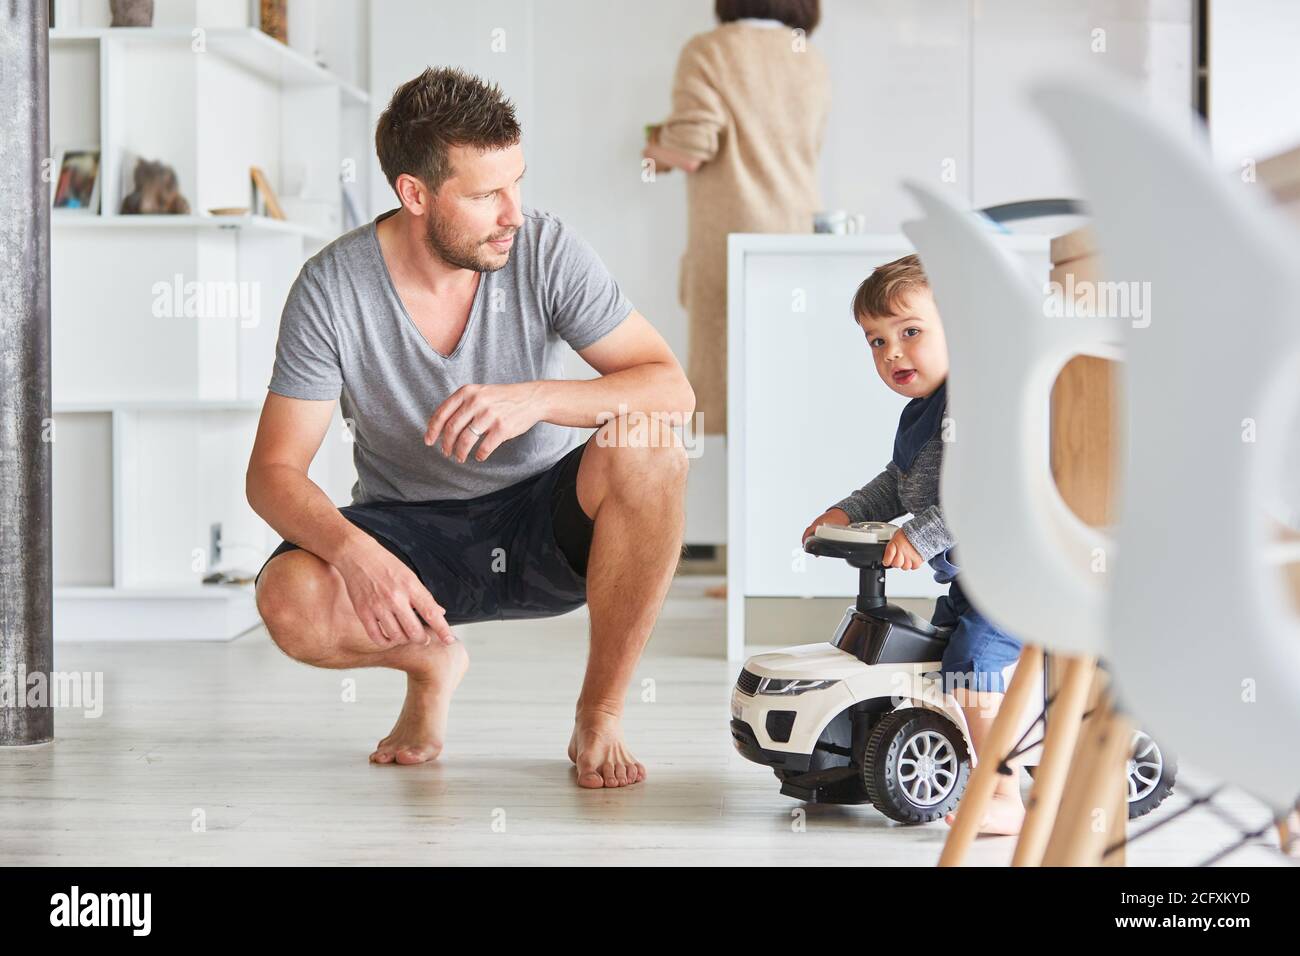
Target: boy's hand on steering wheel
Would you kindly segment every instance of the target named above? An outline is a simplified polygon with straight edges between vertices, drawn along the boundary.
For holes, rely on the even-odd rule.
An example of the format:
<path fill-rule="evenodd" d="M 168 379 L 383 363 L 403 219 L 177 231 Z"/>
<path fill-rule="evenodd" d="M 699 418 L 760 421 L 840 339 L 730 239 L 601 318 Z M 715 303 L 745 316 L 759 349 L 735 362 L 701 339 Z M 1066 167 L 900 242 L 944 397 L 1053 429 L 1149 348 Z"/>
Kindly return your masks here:
<path fill-rule="evenodd" d="M 825 524 L 846 526 L 851 522 L 848 514 L 840 508 L 832 508 L 813 520 L 804 531 L 801 537 L 801 543 L 814 534 L 818 526 Z"/>
<path fill-rule="evenodd" d="M 919 568 L 926 563 L 901 529 L 891 537 L 885 549 L 882 562 L 887 567 L 892 567 L 907 570 L 913 570 Z"/>

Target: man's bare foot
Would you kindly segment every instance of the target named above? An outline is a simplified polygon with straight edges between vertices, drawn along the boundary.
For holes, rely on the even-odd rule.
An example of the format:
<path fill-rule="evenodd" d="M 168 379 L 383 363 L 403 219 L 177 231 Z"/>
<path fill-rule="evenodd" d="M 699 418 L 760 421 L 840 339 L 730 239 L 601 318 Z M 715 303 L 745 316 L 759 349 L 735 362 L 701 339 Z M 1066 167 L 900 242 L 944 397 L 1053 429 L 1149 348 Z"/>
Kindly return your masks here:
<path fill-rule="evenodd" d="M 635 784 L 647 778 L 646 768 L 632 756 L 624 741 L 619 719 L 603 713 L 585 714 L 580 712 L 575 719 L 575 726 L 568 748 L 568 757 L 576 766 L 578 786 L 586 788 L 621 787 Z"/>
<path fill-rule="evenodd" d="M 369 759 L 376 763 L 416 764 L 436 759 L 441 752 L 445 738 L 449 708 L 452 696 L 468 668 L 468 654 L 462 642 L 458 640 L 447 646 L 435 642 L 429 647 L 430 663 L 428 670 L 418 673 L 408 673 L 407 695 L 397 722 L 388 736 L 381 740 Z"/>
<path fill-rule="evenodd" d="M 1022 827 L 1026 811 L 1019 795 L 993 793 L 977 832 L 982 834 L 997 835 L 1017 835 Z M 951 827 L 956 821 L 956 813 L 950 813 L 945 816 L 945 820 Z"/>

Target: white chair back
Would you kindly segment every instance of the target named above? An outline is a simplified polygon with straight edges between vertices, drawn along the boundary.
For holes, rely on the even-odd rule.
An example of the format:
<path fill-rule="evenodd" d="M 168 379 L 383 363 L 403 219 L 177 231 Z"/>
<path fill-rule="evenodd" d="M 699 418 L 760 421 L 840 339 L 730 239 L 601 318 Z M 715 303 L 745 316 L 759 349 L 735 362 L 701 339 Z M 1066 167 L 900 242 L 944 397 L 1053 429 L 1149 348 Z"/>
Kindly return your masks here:
<path fill-rule="evenodd" d="M 935 190 L 908 183 L 926 218 L 903 224 L 903 231 L 917 247 L 941 313 L 950 356 L 949 395 L 952 440 L 945 450 L 941 487 L 944 515 L 956 541 L 964 591 L 988 618 L 1019 638 L 1057 652 L 1078 655 L 1103 653 L 1105 599 L 1111 548 L 1105 533 L 1082 522 L 1063 501 L 1051 473 L 1049 450 L 1050 392 L 1060 369 L 1078 353 L 1118 359 L 1121 323 L 1049 316 L 1042 289 L 1008 253 L 998 247 L 976 217 Z"/>
<path fill-rule="evenodd" d="M 1261 186 L 1230 179 L 1211 167 L 1204 147 L 1149 115 L 1136 95 L 1063 81 L 1044 84 L 1033 97 L 1068 149 L 1092 207 L 1106 281 L 1148 283 L 1150 312 L 1143 322 L 1126 322 L 1126 456 L 1122 471 L 1118 532 L 1119 565 L 1110 594 L 1110 658 L 1123 703 L 1153 736 L 1184 759 L 1256 794 L 1280 810 L 1300 793 L 1300 767 L 1294 759 L 1300 727 L 1300 624 L 1285 585 L 1270 512 L 1281 501 L 1295 502 L 1300 477 L 1283 469 L 1300 429 L 1300 234 L 1266 206 Z"/>

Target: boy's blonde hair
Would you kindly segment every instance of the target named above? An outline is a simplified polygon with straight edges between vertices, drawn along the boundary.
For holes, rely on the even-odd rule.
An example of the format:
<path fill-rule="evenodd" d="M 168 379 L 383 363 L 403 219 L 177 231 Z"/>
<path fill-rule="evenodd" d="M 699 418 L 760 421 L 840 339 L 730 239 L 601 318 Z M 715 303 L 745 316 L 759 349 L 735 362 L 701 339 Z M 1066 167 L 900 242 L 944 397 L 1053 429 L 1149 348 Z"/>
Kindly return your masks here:
<path fill-rule="evenodd" d="M 918 255 L 911 254 L 875 268 L 869 277 L 860 284 L 853 298 L 852 316 L 856 325 L 864 317 L 876 317 L 881 318 L 896 314 L 902 308 L 905 298 L 918 288 L 930 288 Z"/>

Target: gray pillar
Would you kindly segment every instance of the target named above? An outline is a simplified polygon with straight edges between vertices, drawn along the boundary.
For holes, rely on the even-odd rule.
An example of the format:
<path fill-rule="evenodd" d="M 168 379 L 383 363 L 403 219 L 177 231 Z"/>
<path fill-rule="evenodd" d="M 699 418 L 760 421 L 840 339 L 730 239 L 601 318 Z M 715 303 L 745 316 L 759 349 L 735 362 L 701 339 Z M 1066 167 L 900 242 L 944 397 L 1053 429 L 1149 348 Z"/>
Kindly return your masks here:
<path fill-rule="evenodd" d="M 50 302 L 49 269 L 50 186 L 42 174 L 49 153 L 47 0 L 0 0 L 0 187 L 0 745 L 36 744 L 54 739 L 49 680 L 53 662 L 50 446 L 46 423 L 50 418 Z M 45 685 L 37 707 L 27 706 L 29 688 Z M 27 675 L 44 674 L 37 683 L 28 682 Z"/>

